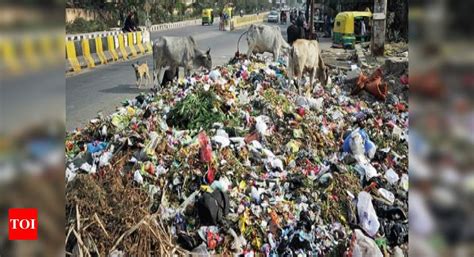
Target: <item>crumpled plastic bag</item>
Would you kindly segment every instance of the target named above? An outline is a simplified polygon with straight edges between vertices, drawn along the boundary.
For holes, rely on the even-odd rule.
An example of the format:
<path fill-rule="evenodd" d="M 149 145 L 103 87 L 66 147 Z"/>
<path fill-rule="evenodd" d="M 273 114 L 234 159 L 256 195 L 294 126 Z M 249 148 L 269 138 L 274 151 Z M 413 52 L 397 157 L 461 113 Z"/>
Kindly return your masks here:
<path fill-rule="evenodd" d="M 129 118 L 124 115 L 122 115 L 118 113 L 117 113 L 112 116 L 111 124 L 112 123 L 119 131 L 121 130 L 123 130 L 128 126 L 129 122 Z"/>
<path fill-rule="evenodd" d="M 406 191 L 408 191 L 409 187 L 409 176 L 407 174 L 403 174 L 400 180 L 400 183 L 399 184 L 402 189 Z"/>
<path fill-rule="evenodd" d="M 142 184 L 144 180 L 143 181 L 143 176 L 141 175 L 140 170 L 136 170 L 134 173 L 134 182 L 135 180 L 138 184 Z"/>
<path fill-rule="evenodd" d="M 318 110 L 322 109 L 324 99 L 321 97 L 316 99 L 308 97 L 298 96 L 296 99 L 296 105 L 299 106 L 313 110 Z"/>
<path fill-rule="evenodd" d="M 221 78 L 221 73 L 217 70 L 212 70 L 209 74 L 209 78 L 214 81 L 216 81 Z"/>
<path fill-rule="evenodd" d="M 220 129 L 218 131 L 217 129 L 216 135 L 212 137 L 212 141 L 219 144 L 221 148 L 224 148 L 230 145 L 230 140 L 228 135 L 224 130 Z"/>
<path fill-rule="evenodd" d="M 383 188 L 379 188 L 378 191 L 383 198 L 387 200 L 390 204 L 393 204 L 395 200 L 395 195 L 391 192 Z"/>
<path fill-rule="evenodd" d="M 95 141 L 91 143 L 88 143 L 87 146 L 87 151 L 90 153 L 96 153 L 101 152 L 107 147 L 107 143 L 105 142 Z"/>
<path fill-rule="evenodd" d="M 352 257 L 383 257 L 383 255 L 374 240 L 364 235 L 364 234 L 361 230 L 357 229 L 353 232 L 353 237 L 355 237 L 355 242 L 354 244 L 352 253 Z"/>
<path fill-rule="evenodd" d="M 154 155 L 156 149 L 158 145 L 160 137 L 158 133 L 154 131 L 149 134 L 150 141 L 146 144 L 146 145 L 144 149 L 143 148 L 144 153 L 150 156 Z"/>
<path fill-rule="evenodd" d="M 372 142 L 367 134 L 364 129 L 356 129 L 349 134 L 344 140 L 343 147 L 343 151 L 346 152 L 351 153 L 356 156 L 357 155 L 364 155 L 371 159 L 375 156 L 376 149 L 377 149 L 376 145 Z"/>
<path fill-rule="evenodd" d="M 378 218 L 372 203 L 372 198 L 370 194 L 362 190 L 358 195 L 357 210 L 360 223 L 360 227 L 370 236 L 373 237 L 376 235 L 380 225 Z M 370 255 L 362 255 L 365 256 L 372 256 Z"/>
<path fill-rule="evenodd" d="M 357 164 L 355 167 L 356 171 L 358 171 L 361 177 L 364 175 L 367 181 L 374 177 L 380 176 L 380 174 L 378 174 L 376 169 L 369 163 L 360 163 L 362 164 Z"/>
<path fill-rule="evenodd" d="M 398 182 L 399 178 L 398 174 L 392 169 L 388 169 L 385 173 L 385 178 L 387 179 L 388 183 L 392 184 L 396 184 L 394 183 Z"/>
<path fill-rule="evenodd" d="M 268 117 L 261 115 L 262 116 L 258 116 L 255 120 L 256 120 L 256 124 L 255 126 L 257 130 L 260 134 L 261 135 L 268 135 L 268 127 L 265 121 L 269 119 Z"/>

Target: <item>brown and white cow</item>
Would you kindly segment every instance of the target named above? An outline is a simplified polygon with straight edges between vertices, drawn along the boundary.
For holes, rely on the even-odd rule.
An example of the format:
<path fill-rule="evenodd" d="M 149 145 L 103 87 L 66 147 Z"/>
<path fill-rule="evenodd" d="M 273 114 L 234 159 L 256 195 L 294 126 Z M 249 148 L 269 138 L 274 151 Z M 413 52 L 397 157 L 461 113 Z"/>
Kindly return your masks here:
<path fill-rule="evenodd" d="M 288 74 L 291 79 L 296 79 L 297 85 L 299 80 L 300 81 L 305 71 L 309 73 L 310 81 L 310 86 L 312 88 L 315 75 L 324 87 L 327 83 L 328 78 L 327 69 L 322 58 L 318 41 L 302 39 L 297 39 L 293 44 L 290 50 L 288 69 Z M 301 89 L 298 85 L 298 89 L 301 94 Z"/>

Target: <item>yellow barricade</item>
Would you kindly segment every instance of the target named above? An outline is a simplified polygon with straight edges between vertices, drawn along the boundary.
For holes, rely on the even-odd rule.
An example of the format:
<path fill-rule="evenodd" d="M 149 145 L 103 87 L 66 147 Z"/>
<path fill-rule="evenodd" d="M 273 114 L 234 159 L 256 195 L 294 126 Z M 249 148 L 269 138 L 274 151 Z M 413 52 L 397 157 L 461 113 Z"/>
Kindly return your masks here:
<path fill-rule="evenodd" d="M 95 64 L 90 52 L 89 39 L 83 39 L 81 43 L 82 43 L 82 52 L 83 56 L 86 61 L 88 67 L 91 68 L 95 67 Z"/>
<path fill-rule="evenodd" d="M 67 58 L 71 66 L 75 72 L 82 70 L 78 60 L 76 56 L 76 52 L 75 48 L 74 41 L 67 41 L 66 44 L 66 48 Z"/>

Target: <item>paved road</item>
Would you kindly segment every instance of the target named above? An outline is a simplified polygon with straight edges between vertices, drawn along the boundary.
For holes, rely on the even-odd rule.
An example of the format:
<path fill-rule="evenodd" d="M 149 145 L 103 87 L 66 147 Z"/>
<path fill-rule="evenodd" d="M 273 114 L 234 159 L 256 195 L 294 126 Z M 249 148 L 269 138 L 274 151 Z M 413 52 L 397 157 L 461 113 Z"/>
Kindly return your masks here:
<path fill-rule="evenodd" d="M 106 115 L 114 111 L 121 102 L 127 99 L 132 98 L 141 92 L 146 92 L 150 89 L 137 89 L 135 86 L 135 75 L 131 64 L 137 61 L 141 62 L 146 61 L 152 68 L 152 62 L 151 55 L 147 55 L 133 60 L 120 62 L 109 65 L 99 67 L 81 74 L 66 78 L 66 126 L 68 131 L 85 125 L 100 112 Z M 223 32 L 218 30 L 217 23 L 213 26 L 201 26 L 199 25 L 176 29 L 152 33 L 151 38 L 154 39 L 161 35 L 174 36 L 183 36 L 192 35 L 201 49 L 211 48 L 211 54 L 214 65 L 221 65 L 227 62 L 235 53 L 239 36 L 247 29 L 245 28 L 230 32 Z M 247 52 L 247 45 L 245 40 L 241 40 L 240 47 L 241 52 Z M 284 37 L 286 40 L 286 26 L 280 25 Z M 328 47 L 329 43 L 323 43 L 324 47 Z"/>

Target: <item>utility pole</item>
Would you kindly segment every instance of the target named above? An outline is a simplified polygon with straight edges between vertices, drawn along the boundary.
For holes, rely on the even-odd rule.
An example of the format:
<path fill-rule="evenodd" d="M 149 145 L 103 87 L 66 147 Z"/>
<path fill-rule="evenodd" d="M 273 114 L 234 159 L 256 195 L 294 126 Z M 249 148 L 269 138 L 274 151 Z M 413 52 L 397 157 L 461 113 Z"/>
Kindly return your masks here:
<path fill-rule="evenodd" d="M 310 17 L 309 18 L 309 31 L 310 35 L 309 39 L 316 39 L 315 35 L 314 26 L 314 0 L 310 0 L 310 9 L 309 13 Z"/>
<path fill-rule="evenodd" d="M 374 0 L 374 6 L 373 21 L 372 32 L 371 49 L 373 56 L 384 56 L 384 49 L 386 26 L 386 20 L 387 0 Z"/>

